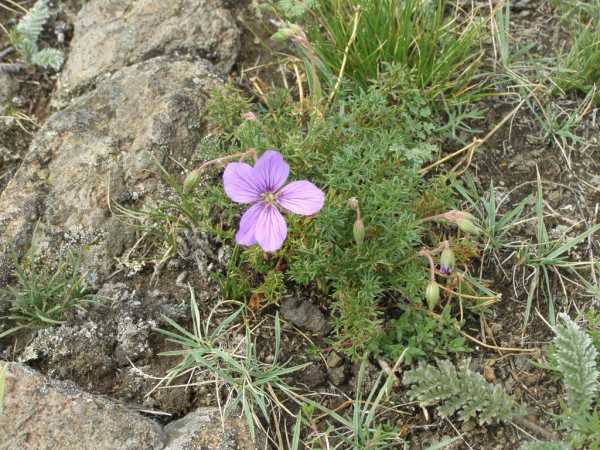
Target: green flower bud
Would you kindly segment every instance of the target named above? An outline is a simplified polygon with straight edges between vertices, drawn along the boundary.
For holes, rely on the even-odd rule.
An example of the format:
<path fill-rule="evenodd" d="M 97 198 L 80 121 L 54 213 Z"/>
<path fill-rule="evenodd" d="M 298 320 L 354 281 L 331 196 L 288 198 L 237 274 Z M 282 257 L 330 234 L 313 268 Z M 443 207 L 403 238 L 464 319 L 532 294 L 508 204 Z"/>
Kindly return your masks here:
<path fill-rule="evenodd" d="M 476 236 L 480 234 L 480 230 L 470 219 L 466 218 L 461 218 L 456 222 L 458 227 L 464 232 L 468 234 L 476 235 Z"/>
<path fill-rule="evenodd" d="M 277 42 L 283 42 L 297 35 L 300 29 L 297 25 L 293 24 L 288 24 L 285 26 L 281 26 L 271 37 L 271 39 Z"/>
<path fill-rule="evenodd" d="M 183 186 L 184 192 L 188 193 L 190 192 L 196 187 L 200 180 L 200 173 L 196 170 L 192 170 L 187 176 L 184 181 Z"/>
<path fill-rule="evenodd" d="M 363 244 L 365 236 L 365 229 L 363 221 L 358 216 L 355 222 L 354 221 L 353 230 L 353 236 L 356 243 L 359 246 Z"/>
<path fill-rule="evenodd" d="M 447 275 L 454 269 L 456 262 L 455 256 L 453 250 L 448 246 L 443 249 L 441 254 L 440 261 L 440 272 Z"/>
<path fill-rule="evenodd" d="M 435 280 L 431 280 L 428 284 L 426 288 L 425 295 L 429 310 L 433 310 L 439 301 L 440 297 L 440 288 L 438 284 Z"/>

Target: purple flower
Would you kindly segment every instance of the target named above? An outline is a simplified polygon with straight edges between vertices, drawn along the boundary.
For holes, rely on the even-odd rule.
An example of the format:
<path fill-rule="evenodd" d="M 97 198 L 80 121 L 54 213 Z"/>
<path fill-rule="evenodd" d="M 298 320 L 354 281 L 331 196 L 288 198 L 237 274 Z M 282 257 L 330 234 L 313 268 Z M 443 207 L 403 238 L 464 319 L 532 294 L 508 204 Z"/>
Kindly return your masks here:
<path fill-rule="evenodd" d="M 439 270 L 441 274 L 445 275 L 449 275 L 451 273 L 451 269 L 449 267 L 441 265 Z"/>
<path fill-rule="evenodd" d="M 280 153 L 274 150 L 267 150 L 256 162 L 253 168 L 244 162 L 228 163 L 223 175 L 224 189 L 228 197 L 236 203 L 253 204 L 242 216 L 239 229 L 236 235 L 237 243 L 244 246 L 250 246 L 258 243 L 264 251 L 273 252 L 281 247 L 287 235 L 287 225 L 279 209 L 306 216 L 314 214 L 320 210 L 324 203 L 324 193 L 309 181 L 295 181 L 284 186 L 289 174 L 289 166 L 285 161 Z"/>

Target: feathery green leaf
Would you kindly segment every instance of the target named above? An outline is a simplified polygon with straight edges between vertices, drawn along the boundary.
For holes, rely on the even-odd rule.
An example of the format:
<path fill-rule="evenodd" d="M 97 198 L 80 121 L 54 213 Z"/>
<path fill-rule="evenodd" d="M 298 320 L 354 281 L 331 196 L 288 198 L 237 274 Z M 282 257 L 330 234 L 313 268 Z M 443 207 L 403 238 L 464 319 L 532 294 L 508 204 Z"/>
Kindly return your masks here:
<path fill-rule="evenodd" d="M 598 392 L 598 371 L 596 365 L 597 352 L 589 336 L 574 322 L 566 314 L 560 314 L 559 317 L 563 323 L 556 326 L 555 331 L 556 358 L 559 369 L 563 377 L 567 393 L 567 400 L 569 408 L 575 413 L 584 413 L 589 411 Z"/>
<path fill-rule="evenodd" d="M 423 405 L 429 405 L 438 404 L 438 413 L 444 417 L 448 417 L 458 412 L 461 419 L 466 421 L 471 418 L 476 418 L 481 425 L 491 423 L 495 420 L 508 421 L 525 414 L 524 408 L 520 405 L 499 386 L 488 383 L 481 375 L 473 372 L 469 369 L 467 360 L 464 367 L 457 369 L 450 361 L 438 361 L 437 366 L 422 363 L 418 368 L 408 371 L 405 375 L 403 381 L 404 385 L 410 385 L 409 396 Z"/>
<path fill-rule="evenodd" d="M 36 53 L 33 54 L 31 58 L 31 63 L 41 67 L 46 68 L 50 67 L 55 70 L 59 70 L 62 65 L 64 61 L 63 53 L 59 50 L 51 48 L 45 48 Z"/>
<path fill-rule="evenodd" d="M 31 9 L 20 21 L 16 28 L 17 32 L 30 42 L 35 43 L 38 39 L 49 16 L 48 0 L 38 0 Z"/>

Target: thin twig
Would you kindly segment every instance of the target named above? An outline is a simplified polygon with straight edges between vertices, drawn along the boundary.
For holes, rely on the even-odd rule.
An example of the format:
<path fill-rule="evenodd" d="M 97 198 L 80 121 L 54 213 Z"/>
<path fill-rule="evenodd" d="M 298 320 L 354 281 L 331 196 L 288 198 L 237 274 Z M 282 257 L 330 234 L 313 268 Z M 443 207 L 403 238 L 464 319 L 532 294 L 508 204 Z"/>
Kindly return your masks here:
<path fill-rule="evenodd" d="M 538 424 L 527 418 L 523 417 L 516 417 L 514 420 L 516 423 L 528 429 L 537 435 L 542 437 L 546 440 L 554 442 L 558 441 L 559 437 L 554 433 L 545 429 Z"/>
<path fill-rule="evenodd" d="M 22 71 L 26 69 L 27 66 L 23 64 L 17 63 L 0 63 L 0 73 L 4 72 L 5 73 L 11 74 L 15 74 Z"/>
<path fill-rule="evenodd" d="M 10 3 L 10 4 L 19 9 L 25 13 L 26 13 L 29 11 L 19 3 L 13 0 L 6 0 L 6 2 Z"/>
<path fill-rule="evenodd" d="M 10 46 L 0 51 L 0 61 L 6 57 L 8 55 L 14 51 L 14 48 Z"/>

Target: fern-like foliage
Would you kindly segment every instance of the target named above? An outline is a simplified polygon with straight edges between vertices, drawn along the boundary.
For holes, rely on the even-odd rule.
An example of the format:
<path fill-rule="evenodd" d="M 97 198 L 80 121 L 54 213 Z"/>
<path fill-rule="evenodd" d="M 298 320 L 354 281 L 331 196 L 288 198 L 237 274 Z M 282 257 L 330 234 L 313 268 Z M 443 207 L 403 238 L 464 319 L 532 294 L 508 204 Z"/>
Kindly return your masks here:
<path fill-rule="evenodd" d="M 571 447 L 564 443 L 560 442 L 529 442 L 524 444 L 520 448 L 520 450 L 571 450 Z"/>
<path fill-rule="evenodd" d="M 481 375 L 471 371 L 468 367 L 468 360 L 464 367 L 457 369 L 450 361 L 438 361 L 437 366 L 429 364 L 421 364 L 418 368 L 408 371 L 403 378 L 403 383 L 410 386 L 409 396 L 425 406 L 437 404 L 438 413 L 444 417 L 448 417 L 458 412 L 461 420 L 477 419 L 480 425 L 491 423 L 495 420 L 502 421 L 510 421 L 517 417 L 521 417 L 526 414 L 525 409 L 511 397 L 499 386 L 488 383 Z"/>
<path fill-rule="evenodd" d="M 32 55 L 31 59 L 31 63 L 39 66 L 45 68 L 51 67 L 55 70 L 59 70 L 62 65 L 64 61 L 63 53 L 59 50 L 51 48 L 46 48 Z"/>
<path fill-rule="evenodd" d="M 567 395 L 567 403 L 571 411 L 575 414 L 588 413 L 598 393 L 598 378 L 599 374 L 596 365 L 597 352 L 589 336 L 566 315 L 562 314 L 558 317 L 563 322 L 555 327 L 556 362 L 563 377 Z"/>
<path fill-rule="evenodd" d="M 277 9 L 281 12 L 284 17 L 291 19 L 297 19 L 303 16 L 307 11 L 309 9 L 315 5 L 315 0 L 305 0 L 301 1 L 295 0 L 279 0 L 277 3 Z"/>
<path fill-rule="evenodd" d="M 27 14 L 23 17 L 15 28 L 9 32 L 8 38 L 10 43 L 27 63 L 36 65 L 45 68 L 51 67 L 56 70 L 60 69 L 64 61 L 64 56 L 60 50 L 49 48 L 40 50 L 37 43 L 44 26 L 50 15 L 48 5 L 48 0 L 38 0 Z"/>
<path fill-rule="evenodd" d="M 48 0 L 38 0 L 25 16 L 21 19 L 16 28 L 16 31 L 28 41 L 36 43 L 43 29 L 44 25 L 50 16 L 48 5 Z"/>

